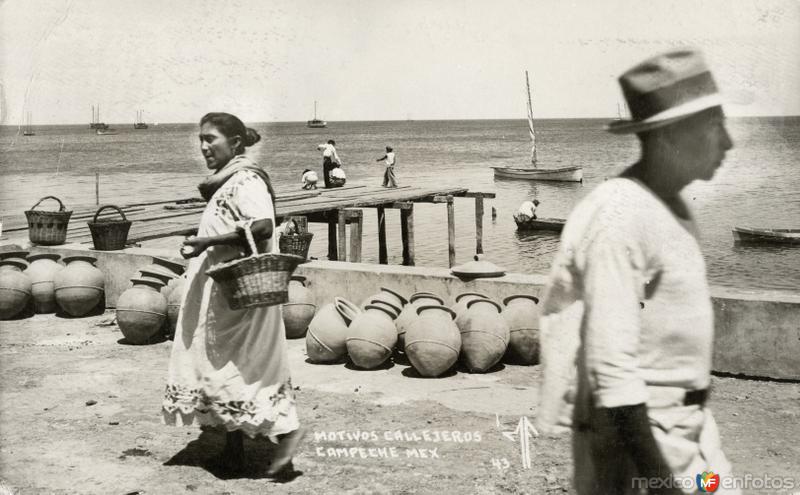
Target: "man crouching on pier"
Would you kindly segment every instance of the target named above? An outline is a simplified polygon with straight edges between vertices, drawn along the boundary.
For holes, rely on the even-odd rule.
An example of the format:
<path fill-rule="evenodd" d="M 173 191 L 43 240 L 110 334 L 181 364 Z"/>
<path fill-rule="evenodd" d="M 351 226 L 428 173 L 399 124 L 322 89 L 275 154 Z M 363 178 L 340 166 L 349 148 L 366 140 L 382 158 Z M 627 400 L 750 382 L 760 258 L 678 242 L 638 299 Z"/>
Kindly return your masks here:
<path fill-rule="evenodd" d="M 636 134 L 641 144 L 641 158 L 616 178 L 604 182 L 577 205 L 565 225 L 543 304 L 542 335 L 544 378 L 538 424 L 546 429 L 555 425 L 566 397 L 574 399 L 572 421 L 576 489 L 579 494 L 697 493 L 696 478 L 718 475 L 717 482 L 730 477 L 730 466 L 721 449 L 717 427 L 706 403 L 709 394 L 714 317 L 696 225 L 680 191 L 694 180 L 710 180 L 733 144 L 726 130 L 720 96 L 700 52 L 686 48 L 653 57 L 625 72 L 619 79 L 633 119 L 613 122 L 606 129 L 615 134 Z M 576 389 L 567 389 L 577 362 Z M 715 493 L 737 493 L 721 485 Z"/>

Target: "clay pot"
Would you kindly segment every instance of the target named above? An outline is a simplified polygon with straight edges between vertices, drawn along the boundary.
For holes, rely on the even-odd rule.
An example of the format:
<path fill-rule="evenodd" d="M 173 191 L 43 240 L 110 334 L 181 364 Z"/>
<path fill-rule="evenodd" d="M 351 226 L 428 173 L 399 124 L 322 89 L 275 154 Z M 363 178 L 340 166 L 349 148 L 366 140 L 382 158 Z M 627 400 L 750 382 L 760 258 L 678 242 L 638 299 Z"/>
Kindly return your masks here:
<path fill-rule="evenodd" d="M 180 276 L 184 273 L 186 268 L 185 264 L 178 262 L 156 257 L 153 257 L 153 265 L 156 265 L 166 269 L 175 274 L 176 277 Z M 150 265 L 147 266 L 150 267 Z"/>
<path fill-rule="evenodd" d="M 31 279 L 21 271 L 26 268 L 27 264 L 21 262 L 14 258 L 8 258 L 0 261 L 0 319 L 4 320 L 13 318 L 21 313 L 30 301 L 32 297 L 32 284 Z"/>
<path fill-rule="evenodd" d="M 54 289 L 56 301 L 59 307 L 72 316 L 83 316 L 91 312 L 100 302 L 104 295 L 104 279 L 102 271 L 95 267 L 96 258 L 89 256 L 70 256 L 63 259 L 67 266 L 56 274 L 54 278 Z"/>
<path fill-rule="evenodd" d="M 6 257 L 1 260 L 13 263 L 13 265 L 8 264 L 6 265 L 0 266 L 0 270 L 8 269 L 16 271 L 18 269 L 22 271 L 26 270 L 29 266 L 29 262 L 25 258 L 19 257 Z"/>
<path fill-rule="evenodd" d="M 285 329 L 286 337 L 291 339 L 304 337 L 311 321 L 315 315 L 316 309 L 316 305 L 310 303 L 300 302 L 291 302 L 282 305 L 282 313 Z"/>
<path fill-rule="evenodd" d="M 368 297 L 362 302 L 361 307 L 365 308 L 367 304 L 371 304 L 376 301 L 384 301 L 400 308 L 404 307 L 409 301 L 397 292 L 391 289 L 385 287 L 381 287 L 379 292 Z"/>
<path fill-rule="evenodd" d="M 421 375 L 425 377 L 437 377 L 444 373 L 453 366 L 457 360 L 461 349 L 461 336 L 459 330 L 454 321 L 455 313 L 452 309 L 438 305 L 430 305 L 417 308 L 418 318 L 411 323 L 405 335 L 405 352 L 414 369 Z"/>
<path fill-rule="evenodd" d="M 160 291 L 165 298 L 168 299 L 172 288 L 168 283 L 178 277 L 175 274 L 157 265 L 152 265 L 151 269 L 143 268 L 139 270 L 141 276 L 137 278 L 158 282 L 162 284 Z"/>
<path fill-rule="evenodd" d="M 135 285 L 121 294 L 117 302 L 116 315 L 118 325 L 128 343 L 135 344 L 147 344 L 161 329 L 167 319 L 167 301 L 159 290 L 164 286 L 161 282 L 147 279 L 135 278 L 130 281 Z"/>
<path fill-rule="evenodd" d="M 335 297 L 334 302 L 322 306 L 309 324 L 306 336 L 306 348 L 308 357 L 311 362 L 320 363 L 336 362 L 346 355 L 346 341 L 348 324 L 362 311 L 356 305 L 340 297 Z"/>
<path fill-rule="evenodd" d="M 418 292 L 410 297 L 409 303 L 404 306 L 401 312 L 395 321 L 398 338 L 398 348 L 404 349 L 405 345 L 405 334 L 412 321 L 418 318 L 417 312 L 417 308 L 428 305 L 443 305 L 444 301 L 433 293 L 427 292 Z"/>
<path fill-rule="evenodd" d="M 467 310 L 467 305 L 470 301 L 478 299 L 490 299 L 482 293 L 468 292 L 466 293 L 461 293 L 455 297 L 455 303 L 450 308 L 456 313 L 455 322 L 459 329 L 460 329 L 463 324 L 464 315 Z"/>
<path fill-rule="evenodd" d="M 364 311 L 354 319 L 348 329 L 346 344 L 347 351 L 354 365 L 364 369 L 373 369 L 384 363 L 391 355 L 397 342 L 397 333 L 394 322 L 398 312 L 393 311 L 387 302 L 379 301 L 384 304 L 370 304 L 365 307 Z"/>
<path fill-rule="evenodd" d="M 4 260 L 12 258 L 18 258 L 24 260 L 28 257 L 29 251 L 8 251 L 0 253 L 0 260 Z"/>
<path fill-rule="evenodd" d="M 187 280 L 185 276 L 181 276 L 181 277 L 170 280 L 169 284 L 171 284 L 169 296 L 167 299 L 167 322 L 165 332 L 166 338 L 170 339 L 174 338 L 178 318 L 182 304 L 186 286 Z"/>
<path fill-rule="evenodd" d="M 503 302 L 506 306 L 501 313 L 503 317 L 509 325 L 510 333 L 508 352 L 511 358 L 523 364 L 537 364 L 539 360 L 539 317 L 538 298 L 522 294 L 506 297 Z"/>
<path fill-rule="evenodd" d="M 501 315 L 502 307 L 496 302 L 486 299 L 476 299 L 467 303 L 467 310 L 464 316 L 463 324 L 460 330 L 462 341 L 462 359 L 470 372 L 485 372 L 500 361 L 506 351 L 510 335 L 509 325 Z"/>
<path fill-rule="evenodd" d="M 314 302 L 312 293 L 305 285 L 306 277 L 293 275 L 290 280 L 288 287 L 288 299 L 289 303 L 304 303 L 313 304 Z"/>
<path fill-rule="evenodd" d="M 54 280 L 57 273 L 64 269 L 64 266 L 57 262 L 61 256 L 55 253 L 39 253 L 28 256 L 28 260 L 30 264 L 24 273 L 30 278 L 32 285 L 33 306 L 36 313 L 52 313 L 56 311 L 57 307 L 54 289 Z"/>

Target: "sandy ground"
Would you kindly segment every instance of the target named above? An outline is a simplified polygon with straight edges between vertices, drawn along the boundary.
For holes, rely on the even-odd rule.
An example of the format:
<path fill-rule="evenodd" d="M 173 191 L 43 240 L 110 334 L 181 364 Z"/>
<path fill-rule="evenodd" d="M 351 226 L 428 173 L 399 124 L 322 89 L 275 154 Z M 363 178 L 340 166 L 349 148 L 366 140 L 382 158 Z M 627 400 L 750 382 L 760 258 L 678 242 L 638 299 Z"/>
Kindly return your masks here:
<path fill-rule="evenodd" d="M 172 494 L 177 493 L 239 494 L 245 493 L 570 493 L 571 462 L 568 438 L 530 438 L 530 468 L 523 466 L 519 437 L 504 435 L 536 412 L 538 367 L 506 365 L 486 375 L 471 375 L 460 370 L 441 379 L 421 379 L 402 361 L 375 371 L 359 371 L 347 365 L 315 365 L 305 362 L 304 341 L 290 341 L 290 353 L 302 420 L 309 432 L 295 461 L 297 477 L 280 485 L 264 478 L 273 446 L 267 441 L 246 441 L 248 464 L 244 473 L 232 477 L 221 470 L 213 459 L 222 447 L 223 435 L 216 431 L 169 427 L 161 424 L 160 405 L 171 342 L 142 346 L 125 345 L 110 313 L 75 320 L 46 314 L 0 324 L 0 368 L 2 372 L 0 416 L 0 493 Z M 715 377 L 711 406 L 719 423 L 725 449 L 737 473 L 800 478 L 800 384 Z"/>

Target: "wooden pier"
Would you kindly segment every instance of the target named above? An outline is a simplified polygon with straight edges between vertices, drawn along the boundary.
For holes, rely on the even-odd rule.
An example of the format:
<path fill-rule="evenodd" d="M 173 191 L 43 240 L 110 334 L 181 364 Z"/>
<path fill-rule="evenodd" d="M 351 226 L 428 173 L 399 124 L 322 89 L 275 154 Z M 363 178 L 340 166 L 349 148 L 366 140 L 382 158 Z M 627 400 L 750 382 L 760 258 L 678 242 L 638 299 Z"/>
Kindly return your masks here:
<path fill-rule="evenodd" d="M 399 209 L 401 218 L 402 264 L 414 266 L 414 205 L 418 203 L 438 203 L 447 206 L 449 267 L 455 265 L 455 198 L 474 199 L 476 234 L 476 253 L 482 253 L 484 198 L 495 198 L 494 193 L 470 192 L 466 188 L 419 186 L 404 186 L 389 189 L 378 186 L 357 183 L 337 188 L 305 191 L 276 186 L 276 215 L 280 221 L 291 216 L 304 216 L 310 222 L 328 224 L 328 259 L 361 262 L 364 209 L 375 209 L 377 217 L 379 263 L 388 264 L 385 217 L 387 209 Z M 198 198 L 184 199 L 122 205 L 118 205 L 132 223 L 127 241 L 129 245 L 160 238 L 195 234 L 206 202 Z M 93 244 L 87 222 L 93 218 L 96 209 L 87 207 L 74 210 L 70 220 L 66 243 Z M 27 245 L 27 223 L 21 210 L 17 215 L 6 215 L 1 242 Z M 119 216 L 116 211 L 108 209 L 100 217 Z M 349 224 L 350 243 L 347 242 L 347 228 Z"/>

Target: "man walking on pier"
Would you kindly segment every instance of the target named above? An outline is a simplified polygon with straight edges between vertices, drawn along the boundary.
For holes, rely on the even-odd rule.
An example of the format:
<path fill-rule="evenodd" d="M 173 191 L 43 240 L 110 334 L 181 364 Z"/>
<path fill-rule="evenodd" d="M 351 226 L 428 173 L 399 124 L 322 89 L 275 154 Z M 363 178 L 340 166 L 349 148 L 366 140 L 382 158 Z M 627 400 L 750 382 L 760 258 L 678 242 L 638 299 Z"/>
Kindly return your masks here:
<path fill-rule="evenodd" d="M 323 172 L 325 187 L 330 189 L 331 185 L 330 174 L 337 164 L 341 167 L 342 163 L 335 148 L 335 140 L 328 140 L 326 144 L 319 144 L 317 148 L 323 152 Z"/>
<path fill-rule="evenodd" d="M 694 220 L 679 192 L 693 180 L 710 180 L 733 144 L 726 130 L 720 98 L 710 72 L 698 50 L 684 49 L 652 57 L 624 73 L 619 80 L 633 119 L 613 122 L 606 128 L 614 134 L 636 134 L 641 144 L 641 158 L 615 178 L 602 183 L 575 207 L 565 226 L 543 303 L 541 326 L 544 370 L 539 426 L 554 427 L 567 397 L 575 398 L 572 422 L 576 489 L 579 494 L 676 493 L 697 491 L 692 481 L 709 472 L 723 480 L 730 475 L 730 466 L 721 449 L 716 423 L 705 404 L 709 393 L 714 317 Z M 566 387 L 574 362 L 578 365 L 573 391 Z M 736 493 L 722 485 L 715 493 Z"/>

